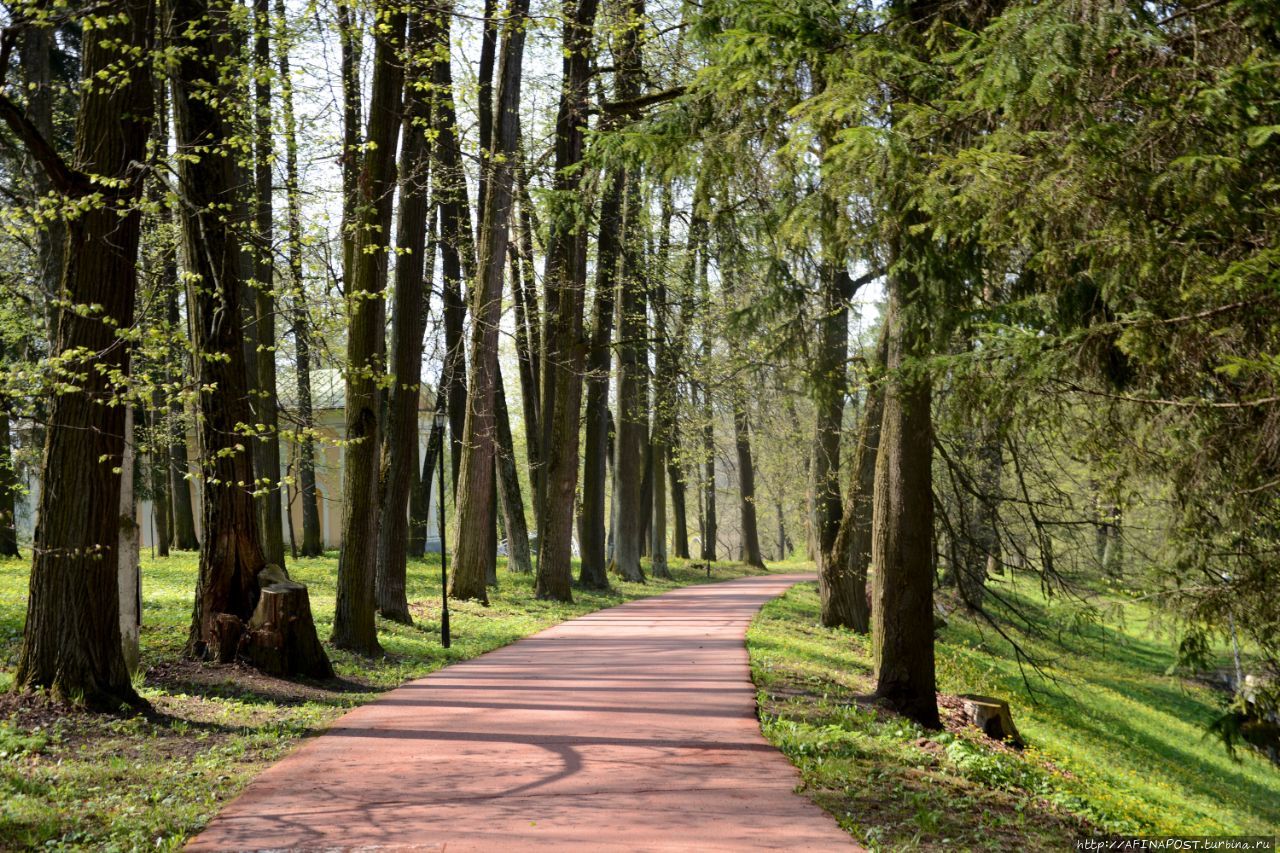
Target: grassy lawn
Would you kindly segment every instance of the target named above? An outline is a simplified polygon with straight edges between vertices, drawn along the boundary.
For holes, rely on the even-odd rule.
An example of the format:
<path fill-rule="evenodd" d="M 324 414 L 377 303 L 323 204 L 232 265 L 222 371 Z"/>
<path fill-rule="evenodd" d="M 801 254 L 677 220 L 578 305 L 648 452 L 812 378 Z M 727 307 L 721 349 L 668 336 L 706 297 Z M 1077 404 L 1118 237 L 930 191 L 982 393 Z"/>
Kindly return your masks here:
<path fill-rule="evenodd" d="M 180 660 L 189 623 L 196 575 L 195 554 L 180 554 L 166 560 L 144 560 L 142 652 L 138 689 L 156 710 L 150 717 L 101 717 L 49 707 L 30 697 L 0 695 L 0 848 L 177 849 L 256 774 L 351 707 L 371 701 L 381 692 L 456 661 L 471 658 L 569 618 L 684 585 L 727 579 L 759 572 L 737 564 L 716 564 L 710 574 L 672 560 L 675 580 L 633 584 L 617 582 L 608 594 L 577 590 L 571 606 L 534 600 L 531 577 L 500 572 L 500 589 L 491 592 L 491 607 L 451 603 L 452 648 L 444 651 L 439 644 L 440 585 L 438 560 L 410 561 L 408 593 L 416 625 L 379 624 L 386 657 L 372 661 L 328 648 L 339 677 L 331 682 L 297 682 L 266 677 L 244 667 L 193 663 Z M 27 561 L 0 561 L 0 691 L 10 687 L 24 622 L 28 571 Z M 335 556 L 290 562 L 291 576 L 308 584 L 320 637 L 329 636 L 334 605 Z"/>
<path fill-rule="evenodd" d="M 805 793 L 833 814 L 857 839 L 873 849 L 1062 849 L 1077 832 L 1090 830 L 1132 834 L 1276 834 L 1280 827 L 1280 771 L 1252 752 L 1233 762 L 1216 740 L 1204 737 L 1204 725 L 1219 713 L 1220 695 L 1165 672 L 1173 661 L 1173 642 L 1152 633 L 1151 620 L 1131 606 L 1112 608 L 1119 618 L 1098 623 L 1070 619 L 1064 605 L 1045 601 L 1031 584 L 1005 583 L 1002 591 L 1067 629 L 1050 641 L 1024 641 L 1025 648 L 1041 662 L 1045 676 L 1030 675 L 1034 696 L 1027 688 L 1011 645 L 989 630 L 955 613 L 938 637 L 939 689 L 946 694 L 979 693 L 1007 698 L 1029 749 L 1021 753 L 989 741 L 959 724 L 955 700 L 943 697 L 944 733 L 928 733 L 857 698 L 872 692 L 869 638 L 817 626 L 819 607 L 815 584 L 800 585 L 765 607 L 747 636 L 765 734 L 800 768 Z"/>

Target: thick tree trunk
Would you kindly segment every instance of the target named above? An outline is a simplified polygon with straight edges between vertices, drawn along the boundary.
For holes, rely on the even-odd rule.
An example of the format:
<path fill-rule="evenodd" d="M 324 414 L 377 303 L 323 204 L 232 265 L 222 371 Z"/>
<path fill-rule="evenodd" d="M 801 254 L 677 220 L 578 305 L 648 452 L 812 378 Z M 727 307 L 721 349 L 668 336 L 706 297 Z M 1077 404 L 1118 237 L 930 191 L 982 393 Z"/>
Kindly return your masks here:
<path fill-rule="evenodd" d="M 498 373 L 498 336 L 514 186 L 514 162 L 518 147 L 518 116 L 528 0 L 512 0 L 504 28 L 497 102 L 498 113 L 476 281 L 472 294 L 471 381 L 469 386 L 458 497 L 458 535 L 450 593 L 455 598 L 487 600 L 486 583 L 495 558 L 491 538 L 495 522 L 495 402 Z"/>
<path fill-rule="evenodd" d="M 759 568 L 764 568 L 759 542 L 756 507 L 754 468 L 750 442 L 749 421 L 744 402 L 736 400 L 733 414 L 735 438 L 739 472 L 739 488 L 741 508 L 741 524 L 743 555 L 743 562 Z"/>
<path fill-rule="evenodd" d="M 426 133 L 430 122 L 428 97 L 424 90 L 431 68 L 411 63 L 405 90 L 405 106 L 395 281 L 392 372 L 394 376 L 385 437 L 381 497 L 381 523 L 376 583 L 378 613 L 386 618 L 411 625 L 406 589 L 409 524 L 407 510 L 416 458 L 426 295 L 424 289 L 430 151 Z M 424 57 L 428 46 L 434 42 L 438 18 L 414 16 L 409 28 L 410 57 Z"/>
<path fill-rule="evenodd" d="M 867 581 L 872 549 L 873 499 L 876 466 L 883 413 L 883 384 L 877 381 L 870 386 L 850 466 L 850 488 L 838 534 L 832 549 L 831 558 L 823 563 L 819 575 L 822 624 L 827 627 L 845 627 L 864 634 L 870 630 L 870 616 L 867 592 Z M 886 358 L 887 337 L 882 333 L 878 347 L 876 366 L 877 372 L 883 368 Z"/>
<path fill-rule="evenodd" d="M 302 543 L 298 553 L 304 557 L 315 557 L 324 554 L 315 475 L 314 423 L 311 383 L 311 322 L 307 304 L 304 281 L 300 184 L 292 81 L 287 40 L 283 35 L 287 29 L 285 0 L 277 0 L 275 9 L 281 37 L 277 45 L 277 57 L 281 83 L 282 121 L 285 139 L 287 216 L 291 312 L 295 345 L 295 362 L 298 402 L 297 471 L 302 520 Z"/>
<path fill-rule="evenodd" d="M 875 567 L 873 594 L 872 643 L 877 695 L 889 702 L 896 710 L 926 727 L 940 727 L 936 698 L 933 635 L 933 539 L 931 387 L 928 377 L 901 372 L 909 359 L 927 354 L 927 334 L 918 300 L 921 286 L 908 271 L 891 277 L 886 322 L 888 373 L 874 483 L 872 563 Z"/>
<path fill-rule="evenodd" d="M 641 582 L 645 579 L 640 563 L 643 464 L 641 440 L 648 430 L 646 407 L 640 397 L 640 372 L 646 369 L 642 362 L 642 337 L 644 333 L 644 302 L 642 292 L 643 284 L 628 263 L 619 281 L 618 320 L 618 346 L 619 354 L 617 396 L 619 412 L 617 429 L 615 470 L 618 484 L 617 531 L 612 569 L 628 581 Z"/>
<path fill-rule="evenodd" d="M 596 281 L 591 334 L 587 358 L 585 428 L 582 480 L 582 508 L 579 538 L 580 560 L 579 584 L 588 589 L 608 589 L 606 553 L 606 503 L 609 442 L 608 389 L 612 351 L 610 344 L 614 320 L 617 273 L 621 251 L 622 203 L 625 175 L 621 169 L 613 169 L 610 173 L 601 202 L 599 231 L 597 243 Z"/>
<path fill-rule="evenodd" d="M 641 202 L 638 170 L 629 170 L 625 180 L 623 263 L 618 282 L 618 420 L 615 469 L 618 480 L 618 525 L 613 567 L 626 581 L 641 582 L 645 580 L 640 561 L 645 530 L 644 519 L 649 507 L 643 495 L 644 450 L 649 430 L 646 385 L 648 367 L 645 340 L 647 323 L 640 223 Z M 621 100 L 632 100 L 639 94 L 642 70 L 640 38 L 644 24 L 644 0 L 626 0 L 624 20 L 614 53 L 617 66 L 617 94 Z"/>
<path fill-rule="evenodd" d="M 339 647 L 367 655 L 380 654 L 375 621 L 375 585 L 379 521 L 380 394 L 377 380 L 383 374 L 384 294 L 387 271 L 387 244 L 395 182 L 397 140 L 401 122 L 401 102 L 404 84 L 403 50 L 406 16 L 402 7 L 380 3 L 367 134 L 368 149 L 360 161 L 353 226 L 355 232 L 348 300 L 346 403 L 346 450 L 344 464 L 343 540 L 339 566 L 332 642 Z"/>
<path fill-rule="evenodd" d="M 254 149 L 255 219 L 254 240 L 254 289 L 258 351 L 257 366 L 258 395 L 255 410 L 262 429 L 259 441 L 261 466 L 258 471 L 258 490 L 267 490 L 260 502 L 264 556 L 268 563 L 285 566 L 277 388 L 275 319 L 276 311 L 273 252 L 273 180 L 272 171 L 273 139 L 272 134 L 270 40 L 273 28 L 268 0 L 254 0 Z"/>
<path fill-rule="evenodd" d="M 5 100 L 5 117 L 27 145 L 45 150 L 41 160 L 55 189 L 76 200 L 101 191 L 105 197 L 68 223 L 59 292 L 69 305 L 99 305 L 99 311 L 59 311 L 55 328 L 54 355 L 76 351 L 92 354 L 64 363 L 64 369 L 83 373 L 74 392 L 53 395 L 48 407 L 37 526 L 33 552 L 26 623 L 14 681 L 18 688 L 47 688 L 56 698 L 102 709 L 145 704 L 134 691 L 121 648 L 117 557 L 125 406 L 107 404 L 116 393 L 109 376 L 129 373 L 129 347 L 121 345 L 117 332 L 133 325 L 140 225 L 136 204 L 142 185 L 136 163 L 143 161 L 153 107 L 150 49 L 156 22 L 151 0 L 116 0 L 97 10 L 98 27 L 84 30 L 81 69 L 85 80 L 126 69 L 117 86 L 85 86 L 80 102 L 73 161 L 67 169 L 47 140 Z M 122 180 L 122 186 L 114 192 L 90 183 L 86 173 Z"/>
<path fill-rule="evenodd" d="M 539 550 L 535 592 L 539 598 L 571 601 L 571 564 L 573 521 L 578 467 L 579 427 L 585 352 L 582 342 L 586 271 L 585 230 L 572 203 L 553 211 L 547 255 L 546 298 L 543 308 L 547 326 L 543 336 L 541 427 L 542 435 L 540 457 L 545 469 L 537 489 Z M 591 72 L 591 45 L 598 0 L 576 0 L 566 16 L 564 29 L 563 78 L 556 127 L 554 188 L 561 199 L 575 199 L 579 196 L 589 80 Z"/>
<path fill-rule="evenodd" d="M 242 304 L 242 252 L 224 212 L 238 195 L 234 124 L 221 110 L 231 95 L 228 68 L 233 67 L 232 22 L 235 8 L 229 0 L 174 0 L 169 7 L 168 32 L 174 33 L 179 58 L 172 70 L 173 103 L 178 151 L 201 149 L 200 158 L 180 158 L 179 175 L 185 205 L 180 209 L 185 258 L 189 268 L 188 302 L 199 386 L 211 390 L 200 395 L 202 457 L 205 461 L 203 513 L 204 542 L 188 652 L 201 657 L 210 654 L 225 659 L 235 651 L 219 647 L 229 620 L 246 623 L 258 602 L 257 575 L 265 566 L 251 485 L 254 481 L 253 459 L 242 427 L 251 416 L 244 351 L 244 333 L 236 313 L 225 308 Z M 298 626 L 314 633 L 314 625 Z"/>

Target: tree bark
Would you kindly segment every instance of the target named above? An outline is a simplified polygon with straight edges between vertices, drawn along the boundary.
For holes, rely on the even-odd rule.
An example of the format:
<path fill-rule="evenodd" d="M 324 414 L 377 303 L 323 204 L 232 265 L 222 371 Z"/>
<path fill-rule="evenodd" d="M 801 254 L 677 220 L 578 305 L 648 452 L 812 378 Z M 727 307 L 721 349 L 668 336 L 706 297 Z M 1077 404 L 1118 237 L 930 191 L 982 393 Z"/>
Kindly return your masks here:
<path fill-rule="evenodd" d="M 403 51 L 406 17 L 403 7 L 379 2 L 373 76 L 366 140 L 369 148 L 360 159 L 353 223 L 352 271 L 347 295 L 349 323 L 347 346 L 346 409 L 346 451 L 344 463 L 343 541 L 339 564 L 332 642 L 339 647 L 369 656 L 381 654 L 375 622 L 375 583 L 379 529 L 380 415 L 381 397 L 377 382 L 383 372 L 384 294 L 387 272 L 387 241 L 395 183 L 397 139 L 399 134 L 404 83 Z"/>
<path fill-rule="evenodd" d="M 282 121 L 286 155 L 286 186 L 288 258 L 290 282 L 291 317 L 295 344 L 295 366 L 297 377 L 298 412 L 297 457 L 298 489 L 297 494 L 301 501 L 302 539 L 299 556 L 314 557 L 324 554 L 315 475 L 314 422 L 311 382 L 311 322 L 305 290 L 302 244 L 301 196 L 292 80 L 288 48 L 286 7 L 283 0 L 277 0 L 275 8 L 280 36 L 277 43 L 277 59 L 281 83 Z"/>
<path fill-rule="evenodd" d="M 670 184 L 664 182 L 661 193 L 661 213 L 662 227 L 657 254 L 657 269 L 651 280 L 651 298 L 653 314 L 654 363 L 655 367 L 653 429 L 650 445 L 651 449 L 650 470 L 652 483 L 651 566 L 655 577 L 670 578 L 667 543 L 667 474 L 674 429 L 674 417 L 676 370 L 667 336 L 668 315 L 666 279 L 670 258 L 670 227 L 674 212 Z"/>
<path fill-rule="evenodd" d="M 120 470 L 121 482 L 117 560 L 120 633 L 122 655 L 129 673 L 136 673 L 140 659 L 139 630 L 141 622 L 140 595 L 140 546 L 135 483 L 137 460 L 136 429 L 137 412 L 131 405 L 125 410 L 124 437 L 124 449 Z"/>
<path fill-rule="evenodd" d="M 877 694 L 901 713 L 927 727 L 938 728 L 933 637 L 933 540 L 931 385 L 927 376 L 902 370 L 912 358 L 927 354 L 927 331 L 917 303 L 922 286 L 908 270 L 891 276 L 885 329 L 888 377 L 885 386 L 881 432 L 874 479 L 874 504 L 872 538 L 872 563 L 875 567 L 873 590 L 872 645 Z"/>
<path fill-rule="evenodd" d="M 741 508 L 741 523 L 743 554 L 743 561 L 749 565 L 764 569 L 759 542 L 756 507 L 754 471 L 749 429 L 749 421 L 744 401 L 738 400 L 735 404 L 733 415 L 736 447 L 739 472 L 739 488 Z"/>
<path fill-rule="evenodd" d="M 498 336 L 514 186 L 514 162 L 518 147 L 518 116 L 528 0 L 512 0 L 504 27 L 493 157 L 481 239 L 477 276 L 472 295 L 471 380 L 468 391 L 462 462 L 459 474 L 457 541 L 450 590 L 451 597 L 487 601 L 486 583 L 495 557 L 491 538 L 495 522 L 495 402 L 498 373 Z"/>
<path fill-rule="evenodd" d="M 870 616 L 867 592 L 867 579 L 871 561 L 874 485 L 883 411 L 883 385 L 878 375 L 869 386 L 866 403 L 851 462 L 850 488 L 838 534 L 829 560 L 825 561 L 819 573 L 822 624 L 827 627 L 844 627 L 866 634 L 870 629 Z M 877 347 L 876 372 L 883 370 L 887 356 L 887 336 L 882 333 Z"/>
<path fill-rule="evenodd" d="M 19 552 L 16 525 L 16 495 L 19 484 L 13 456 L 9 414 L 6 406 L 0 403 L 0 557 L 19 557 Z"/>
<path fill-rule="evenodd" d="M 409 25 L 410 72 L 406 83 L 399 213 L 396 240 L 398 253 L 395 276 L 395 311 L 393 319 L 393 384 L 387 422 L 382 473 L 381 524 L 376 584 L 377 607 L 381 616 L 405 624 L 412 624 L 406 593 L 409 522 L 407 511 L 416 456 L 426 295 L 424 289 L 430 150 L 426 134 L 431 119 L 429 99 L 424 90 L 430 74 L 430 67 L 419 68 L 429 46 L 435 42 L 438 17 L 415 14 Z"/>
<path fill-rule="evenodd" d="M 701 389 L 702 416 L 703 420 L 702 439 L 704 459 L 703 492 L 704 519 L 701 558 L 709 563 L 715 561 L 718 534 L 714 426 L 714 413 L 708 387 L 704 384 Z"/>
<path fill-rule="evenodd" d="M 268 563 L 285 566 L 276 361 L 275 357 L 276 339 L 275 330 L 276 308 L 273 252 L 273 200 L 270 38 L 273 28 L 268 0 L 254 0 L 254 177 L 255 190 L 254 269 L 254 294 L 258 351 L 257 366 L 258 397 L 255 408 L 261 428 L 259 437 L 261 468 L 258 472 L 258 491 L 266 491 L 260 502 L 264 556 Z"/>
<path fill-rule="evenodd" d="M 505 391 L 499 370 L 496 391 L 496 427 L 497 479 L 502 516 L 506 529 L 508 570 L 520 573 L 531 573 L 533 569 L 529 544 L 529 537 L 522 494 L 520 489 Z"/>
<path fill-rule="evenodd" d="M 357 183 L 360 161 L 359 145 L 362 120 L 362 91 L 360 73 L 361 36 L 357 30 L 353 7 L 346 2 L 338 2 L 336 10 L 341 54 L 340 70 L 343 107 L 343 144 L 341 157 L 342 199 L 343 293 L 350 293 L 350 276 L 354 269 L 353 254 L 356 227 L 354 220 L 357 202 Z"/>
<path fill-rule="evenodd" d="M 451 5 L 439 10 L 442 20 L 434 53 L 432 114 L 436 138 L 433 147 L 433 189 L 438 205 L 441 241 L 440 245 L 443 279 L 443 302 L 446 352 L 442 383 L 447 395 L 447 411 L 450 427 L 451 484 L 455 501 L 462 457 L 468 391 L 464 329 L 466 306 L 463 295 L 463 279 L 473 280 L 475 272 L 471 218 L 457 129 L 449 36 Z"/>
<path fill-rule="evenodd" d="M 622 203 L 625 176 L 622 169 L 611 169 L 601 201 L 597 245 L 596 280 L 592 327 L 586 363 L 586 387 L 585 436 L 582 479 L 582 508 L 580 530 L 580 586 L 591 589 L 608 589 L 606 557 L 606 502 L 609 443 L 608 390 L 612 351 L 610 344 L 614 320 L 617 273 L 621 248 L 619 237 L 622 230 Z"/>
<path fill-rule="evenodd" d="M 81 62 L 84 80 L 125 68 L 129 71 L 113 86 L 86 86 L 81 96 L 70 182 L 59 190 L 76 200 L 102 190 L 83 176 L 93 174 L 118 179 L 124 184 L 69 222 L 59 292 L 70 305 L 100 305 L 99 311 L 60 311 L 56 321 L 53 354 L 76 350 L 92 354 L 65 366 L 83 373 L 74 392 L 55 394 L 49 402 L 42 469 L 39 520 L 35 534 L 26 623 L 14 681 L 18 688 L 47 688 L 56 698 L 102 709 L 145 704 L 134 690 L 121 649 L 117 565 L 121 479 L 117 468 L 124 454 L 124 406 L 106 404 L 116 394 L 109 374 L 128 374 L 129 347 L 121 345 L 116 330 L 130 328 L 134 318 L 140 221 L 136 204 L 143 184 L 136 164 L 143 160 L 154 107 L 150 50 L 155 29 L 154 6 L 149 0 L 116 0 L 95 11 L 100 25 L 84 32 Z"/>
<path fill-rule="evenodd" d="M 848 295 L 849 279 L 838 247 L 830 245 L 829 227 L 824 250 L 829 257 L 823 262 L 818 349 L 812 378 L 816 413 L 812 477 L 814 488 L 812 525 L 819 564 L 823 567 L 830 560 L 843 512 L 840 484 L 840 459 L 841 427 L 847 384 Z"/>
<path fill-rule="evenodd" d="M 177 57 L 171 76 L 178 151 L 200 148 L 200 158 L 180 157 L 178 174 L 184 204 L 180 209 L 184 251 L 189 270 L 188 303 L 199 386 L 208 390 L 200 396 L 200 433 L 204 475 L 203 526 L 206 541 L 200 557 L 200 571 L 187 653 L 200 657 L 213 653 L 225 657 L 229 650 L 219 647 L 219 620 L 228 617 L 244 622 L 251 617 L 258 600 L 257 575 L 265 566 L 252 490 L 254 479 L 253 459 L 243 428 L 251 416 L 244 351 L 244 331 L 236 313 L 225 308 L 242 304 L 242 251 L 224 211 L 234 206 L 240 189 L 233 142 L 238 130 L 222 111 L 234 89 L 228 69 L 233 67 L 233 4 L 228 0 L 172 0 L 166 31 L 173 33 Z M 313 624 L 300 627 L 315 633 Z"/>
<path fill-rule="evenodd" d="M 539 548 L 535 593 L 539 598 L 571 601 L 571 564 L 573 521 L 578 463 L 579 427 L 585 352 L 582 342 L 586 271 L 585 232 L 574 207 L 566 199 L 578 200 L 580 191 L 584 133 L 588 118 L 588 86 L 591 70 L 592 33 L 598 6 L 597 0 L 578 0 L 572 4 L 564 25 L 563 76 L 556 126 L 554 190 L 560 203 L 552 212 L 547 251 L 546 297 L 544 311 L 541 420 L 542 438 L 540 456 L 544 469 L 537 488 Z"/>

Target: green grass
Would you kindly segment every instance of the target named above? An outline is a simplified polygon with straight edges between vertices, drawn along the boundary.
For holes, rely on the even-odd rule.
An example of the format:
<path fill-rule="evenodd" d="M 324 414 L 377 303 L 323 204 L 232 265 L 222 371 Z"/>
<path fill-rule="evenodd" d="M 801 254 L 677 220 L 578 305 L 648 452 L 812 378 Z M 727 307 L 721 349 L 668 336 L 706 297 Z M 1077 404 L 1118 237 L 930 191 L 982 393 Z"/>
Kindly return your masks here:
<path fill-rule="evenodd" d="M 196 571 L 195 554 L 180 554 L 168 559 L 143 560 L 142 658 L 138 687 L 157 712 L 150 716 L 118 717 L 73 713 L 9 694 L 0 708 L 0 849 L 177 849 L 256 774 L 344 712 L 409 679 L 496 648 L 569 618 L 681 586 L 758 573 L 740 565 L 716 564 L 711 573 L 673 561 L 673 581 L 650 580 L 647 584 L 616 583 L 609 593 L 574 590 L 574 604 L 535 601 L 530 577 L 501 573 L 488 609 L 472 603 L 451 603 L 452 647 L 439 647 L 440 585 L 438 560 L 410 561 L 408 590 L 415 626 L 380 621 L 380 637 L 387 656 L 373 661 L 327 647 L 339 677 L 333 682 L 295 682 L 265 677 L 243 667 L 182 662 L 181 652 L 190 618 Z M 28 563 L 0 560 L 0 691 L 11 685 L 25 615 Z M 319 635 L 327 639 L 332 623 L 336 558 L 328 557 L 290 562 L 290 575 L 308 585 Z"/>
<path fill-rule="evenodd" d="M 1216 740 L 1204 737 L 1204 726 L 1221 711 L 1220 695 L 1165 673 L 1174 659 L 1173 642 L 1155 634 L 1136 604 L 1113 609 L 1126 618 L 1115 624 L 1074 620 L 1067 604 L 1045 600 L 1031 583 L 1004 581 L 1001 591 L 1056 625 L 1072 627 L 1051 639 L 1019 641 L 1042 665 L 1043 675 L 1030 674 L 1030 691 L 1011 645 L 987 628 L 956 614 L 939 634 L 937 662 L 940 691 L 947 694 L 980 693 L 1008 699 L 1028 749 L 1021 753 L 991 743 L 954 722 L 942 733 L 929 733 L 858 698 L 872 692 L 869 640 L 848 631 L 819 628 L 816 588 L 806 583 L 766 606 L 749 631 L 748 642 L 765 734 L 799 766 L 805 792 L 830 812 L 858 839 L 873 849 L 1061 849 L 1075 833 L 1087 830 L 1132 834 L 1276 834 L 1280 826 L 1280 772 L 1254 753 L 1233 762 Z"/>

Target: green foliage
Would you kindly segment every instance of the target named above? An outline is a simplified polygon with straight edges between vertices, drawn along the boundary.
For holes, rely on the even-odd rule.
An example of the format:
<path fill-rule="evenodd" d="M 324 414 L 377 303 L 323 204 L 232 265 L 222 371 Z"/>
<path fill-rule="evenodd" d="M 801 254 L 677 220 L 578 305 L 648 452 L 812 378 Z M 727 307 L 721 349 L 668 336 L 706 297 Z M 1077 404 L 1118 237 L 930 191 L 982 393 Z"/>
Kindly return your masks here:
<path fill-rule="evenodd" d="M 1045 674 L 1028 683 L 1011 644 L 957 612 L 940 634 L 937 649 L 940 690 L 953 694 L 972 692 L 1007 698 L 1029 749 L 1021 752 L 992 746 L 977 730 L 953 725 L 934 735 L 864 702 L 870 690 L 870 650 L 865 636 L 817 627 L 818 600 L 814 587 L 804 584 L 763 608 L 747 636 L 766 736 L 800 768 L 804 790 L 871 849 L 1058 849 L 1065 837 L 1089 831 L 1153 834 L 1269 834 L 1280 821 L 1280 779 L 1261 756 L 1243 752 L 1237 764 L 1203 734 L 1205 725 L 1220 714 L 1218 697 L 1207 689 L 1163 673 L 1175 656 L 1168 641 L 1153 631 L 1147 606 L 1100 598 L 1096 609 L 1114 614 L 1063 639 L 1066 649 L 1049 640 L 1029 642 L 1028 650 L 1042 659 Z M 999 582 L 1000 591 L 1028 609 L 1054 608 L 1030 578 Z"/>

